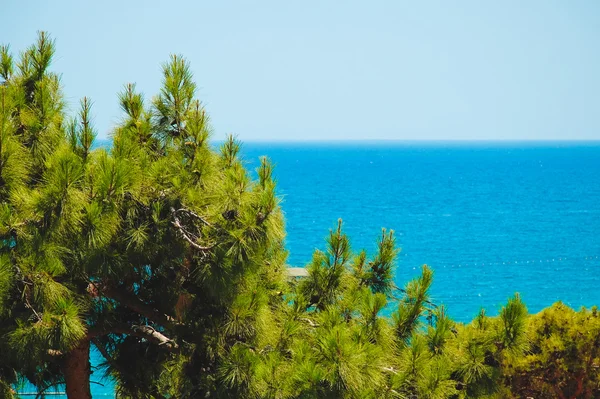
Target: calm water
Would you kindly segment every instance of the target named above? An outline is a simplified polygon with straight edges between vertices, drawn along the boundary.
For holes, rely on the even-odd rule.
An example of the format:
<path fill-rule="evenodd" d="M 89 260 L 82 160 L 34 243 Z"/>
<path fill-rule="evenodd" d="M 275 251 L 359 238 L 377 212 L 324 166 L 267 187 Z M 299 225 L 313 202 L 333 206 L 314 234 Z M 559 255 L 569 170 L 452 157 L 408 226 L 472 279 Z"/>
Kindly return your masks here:
<path fill-rule="evenodd" d="M 492 314 L 515 292 L 519 292 L 533 313 L 559 300 L 576 307 L 600 304 L 599 276 L 600 254 L 600 143 L 453 143 L 344 143 L 299 144 L 246 143 L 242 149 L 249 168 L 258 166 L 258 156 L 268 155 L 276 165 L 275 173 L 287 221 L 289 264 L 302 267 L 309 261 L 314 248 L 324 248 L 327 232 L 341 218 L 355 250 L 364 248 L 373 253 L 381 227 L 395 229 L 402 252 L 397 264 L 396 279 L 399 286 L 417 274 L 422 264 L 428 264 L 436 271 L 431 295 L 435 303 L 446 305 L 450 314 L 458 321 L 468 321 L 483 306 Z M 109 382 L 107 387 L 93 386 L 94 396 L 112 395 L 112 388 Z"/>
<path fill-rule="evenodd" d="M 397 266 L 396 281 L 400 286 L 417 273 L 422 264 L 429 264 L 436 272 L 431 296 L 436 303 L 445 304 L 455 320 L 468 321 L 482 306 L 494 313 L 514 292 L 519 292 L 533 313 L 559 300 L 576 307 L 600 304 L 599 276 L 600 255 L 600 143 L 424 143 L 360 143 L 280 144 L 248 143 L 243 147 L 250 167 L 256 168 L 258 155 L 268 155 L 276 165 L 276 175 L 287 221 L 289 264 L 301 266 L 309 262 L 313 248 L 324 248 L 324 237 L 341 217 L 354 248 L 373 251 L 382 227 L 394 229 L 402 251 Z"/>

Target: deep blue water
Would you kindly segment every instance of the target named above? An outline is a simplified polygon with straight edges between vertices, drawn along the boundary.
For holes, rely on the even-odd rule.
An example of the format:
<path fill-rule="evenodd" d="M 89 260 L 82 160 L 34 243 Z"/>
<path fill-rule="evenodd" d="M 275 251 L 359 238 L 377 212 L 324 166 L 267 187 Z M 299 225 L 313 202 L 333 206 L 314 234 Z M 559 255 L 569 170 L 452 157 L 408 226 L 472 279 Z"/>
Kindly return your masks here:
<path fill-rule="evenodd" d="M 483 307 L 494 315 L 508 297 L 519 291 L 532 313 L 560 300 L 575 308 L 600 304 L 599 276 L 600 254 L 600 143 L 441 143 L 357 142 L 353 143 L 245 143 L 242 153 L 250 168 L 258 167 L 258 156 L 268 155 L 276 165 L 275 174 L 287 221 L 289 264 L 302 267 L 309 261 L 314 248 L 324 249 L 327 233 L 341 217 L 354 249 L 365 249 L 373 253 L 382 227 L 394 229 L 402 251 L 397 263 L 396 282 L 401 286 L 417 274 L 422 264 L 428 264 L 436 271 L 431 293 L 434 303 L 446 305 L 450 315 L 459 321 L 468 321 Z M 94 396 L 111 395 L 111 383 L 106 387 L 93 386 Z"/>

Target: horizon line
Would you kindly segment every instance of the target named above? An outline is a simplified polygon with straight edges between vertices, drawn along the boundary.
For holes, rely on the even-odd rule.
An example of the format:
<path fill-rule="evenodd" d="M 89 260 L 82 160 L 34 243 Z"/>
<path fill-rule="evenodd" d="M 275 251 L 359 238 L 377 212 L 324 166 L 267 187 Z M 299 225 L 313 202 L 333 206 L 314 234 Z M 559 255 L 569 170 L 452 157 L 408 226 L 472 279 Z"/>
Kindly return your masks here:
<path fill-rule="evenodd" d="M 476 138 L 472 139 L 465 139 L 461 138 L 455 139 L 401 139 L 381 139 L 355 138 L 341 139 L 337 138 L 323 139 L 244 139 L 234 135 L 237 140 L 243 143 L 338 143 L 367 142 L 380 142 L 387 143 L 391 142 L 404 143 L 472 143 L 476 142 L 483 143 L 600 143 L 600 138 L 589 139 L 579 138 L 572 139 L 566 138 L 517 139 L 509 138 L 505 139 L 501 138 L 487 139 L 488 138 L 480 139 Z M 210 141 L 217 142 L 225 141 L 225 138 L 209 138 Z M 111 141 L 112 137 L 107 137 L 101 138 L 97 137 L 96 140 L 101 141 Z"/>

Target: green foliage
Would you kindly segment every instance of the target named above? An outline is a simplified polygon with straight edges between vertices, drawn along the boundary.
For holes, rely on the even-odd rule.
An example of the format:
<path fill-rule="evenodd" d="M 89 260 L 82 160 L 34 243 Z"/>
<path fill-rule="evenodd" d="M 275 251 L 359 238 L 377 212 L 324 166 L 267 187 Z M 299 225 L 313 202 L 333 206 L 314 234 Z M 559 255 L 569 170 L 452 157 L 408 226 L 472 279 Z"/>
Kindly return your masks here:
<path fill-rule="evenodd" d="M 422 274 L 419 278 L 408 283 L 404 291 L 406 295 L 399 301 L 398 308 L 393 314 L 393 319 L 397 334 L 400 340 L 404 341 L 409 339 L 419 325 L 421 316 L 425 311 L 429 301 L 428 292 L 433 280 L 433 272 L 425 264 L 422 270 Z"/>
<path fill-rule="evenodd" d="M 517 293 L 515 296 L 509 299 L 507 304 L 502 309 L 499 316 L 500 322 L 497 338 L 501 348 L 505 348 L 512 352 L 519 354 L 525 352 L 528 346 L 526 334 L 527 309 Z"/>
<path fill-rule="evenodd" d="M 434 321 L 433 325 L 428 326 L 427 333 L 427 341 L 429 349 L 433 354 L 438 355 L 444 354 L 445 347 L 447 343 L 452 337 L 452 331 L 454 327 L 454 323 L 447 314 L 444 306 L 440 306 L 433 311 L 433 315 Z"/>
<path fill-rule="evenodd" d="M 529 396 L 534 397 L 582 398 L 598 397 L 600 393 L 600 374 L 599 370 L 600 360 L 600 316 L 595 308 L 588 310 L 584 308 L 577 312 L 559 302 L 531 318 L 529 332 L 531 343 L 529 352 L 524 356 L 514 360 L 506 365 L 506 381 L 515 397 Z"/>
<path fill-rule="evenodd" d="M 66 378 L 68 389 L 71 370 L 64 368 L 65 361 L 82 341 L 93 340 L 105 357 L 111 374 L 117 379 L 121 396 L 154 396 L 159 388 L 192 394 L 222 392 L 216 384 L 219 370 L 242 348 L 261 342 L 273 323 L 269 309 L 282 301 L 277 294 L 283 287 L 283 223 L 268 159 L 261 160 L 260 179 L 252 182 L 238 157 L 239 143 L 232 139 L 224 159 L 209 147 L 210 125 L 201 103 L 194 99 L 195 85 L 188 62 L 175 55 L 164 67 L 164 87 L 148 108 L 132 84 L 118 97 L 126 116 L 115 130 L 112 150 L 92 149 L 96 134 L 92 122 L 91 100 L 83 98 L 80 113 L 67 124 L 57 75 L 48 71 L 54 52 L 54 43 L 46 33 L 40 33 L 37 43 L 24 53 L 15 68 L 7 46 L 0 48 L 0 65 L 2 74 L 0 120 L 0 232 L 3 241 L 0 266 L 0 334 L 9 340 L 2 344 L 0 368 L 8 373 L 0 381 L 14 382 L 14 376 L 22 375 L 42 389 Z M 215 371 L 208 379 L 194 371 L 174 385 L 165 381 L 165 369 L 189 373 L 190 367 Z M 148 355 L 154 362 L 142 362 Z M 145 365 L 131 369 L 131 364 Z"/>
<path fill-rule="evenodd" d="M 426 264 L 419 275 L 401 289 L 395 286 L 398 249 L 393 231 L 383 230 L 374 252 L 353 252 L 340 220 L 327 236 L 325 249 L 315 251 L 304 278 L 297 281 L 286 277 L 285 229 L 271 163 L 263 156 L 253 179 L 240 157 L 241 145 L 232 135 L 216 150 L 210 144 L 211 122 L 198 98 L 189 62 L 177 55 L 163 65 L 163 84 L 158 95 L 149 102 L 129 83 L 117 97 L 124 115 L 113 131 L 111 149 L 94 149 L 92 101 L 85 97 L 75 118 L 66 117 L 58 76 L 49 70 L 54 53 L 54 41 L 44 32 L 15 62 L 8 46 L 0 46 L 0 338 L 0 397 L 13 397 L 11 386 L 27 379 L 42 391 L 58 383 L 89 390 L 88 345 L 93 344 L 105 359 L 109 374 L 116 380 L 118 398 L 426 398 L 435 399 L 532 397 L 557 398 L 598 397 L 600 320 L 596 309 L 575 312 L 561 303 L 532 316 L 516 294 L 494 318 L 483 311 L 468 325 L 453 322 L 442 305 L 433 303 L 429 295 L 434 273 Z"/>
<path fill-rule="evenodd" d="M 12 286 L 14 276 L 10 259 L 5 253 L 0 256 L 0 316 L 2 316 L 1 312 L 5 311 L 6 307 L 6 302 L 9 296 L 11 286 Z"/>

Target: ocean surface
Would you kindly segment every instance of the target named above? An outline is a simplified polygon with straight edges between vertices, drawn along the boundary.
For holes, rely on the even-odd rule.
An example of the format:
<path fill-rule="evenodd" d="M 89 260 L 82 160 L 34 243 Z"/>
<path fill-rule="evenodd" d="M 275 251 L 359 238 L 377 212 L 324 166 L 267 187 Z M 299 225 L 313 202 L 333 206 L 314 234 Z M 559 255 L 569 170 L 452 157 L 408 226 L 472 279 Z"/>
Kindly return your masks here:
<path fill-rule="evenodd" d="M 260 143 L 243 144 L 243 156 L 249 168 L 257 168 L 259 156 L 266 155 L 276 164 L 275 174 L 287 225 L 288 264 L 301 267 L 308 263 L 314 249 L 325 249 L 325 237 L 341 217 L 354 250 L 364 249 L 373 254 L 382 228 L 393 229 L 402 250 L 397 262 L 396 282 L 400 287 L 419 273 L 421 265 L 428 264 L 435 272 L 431 295 L 433 303 L 445 305 L 450 315 L 457 321 L 468 322 L 483 306 L 489 314 L 496 314 L 509 297 L 518 291 L 533 314 L 559 300 L 575 308 L 600 304 L 600 142 L 394 142 Z M 115 397 L 111 381 L 102 381 L 106 386 L 92 385 L 93 397 Z M 92 379 L 100 381 L 100 373 L 96 372 Z"/>
<path fill-rule="evenodd" d="M 600 142 L 459 142 L 437 143 L 415 142 L 355 142 L 349 143 L 291 144 L 247 143 L 243 146 L 249 168 L 256 168 L 259 155 L 268 155 L 276 165 L 275 173 L 287 222 L 287 246 L 290 252 L 288 262 L 294 266 L 302 266 L 309 262 L 314 248 L 325 248 L 325 236 L 341 217 L 354 250 L 364 249 L 374 253 L 381 228 L 394 229 L 401 251 L 396 270 L 396 283 L 400 286 L 416 275 L 424 263 L 431 266 L 435 273 L 431 295 L 434 303 L 446 305 L 449 313 L 455 320 L 467 322 L 483 307 L 493 315 L 514 292 L 519 292 L 532 313 L 560 300 L 573 307 L 600 305 Z"/>

